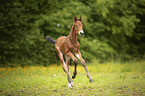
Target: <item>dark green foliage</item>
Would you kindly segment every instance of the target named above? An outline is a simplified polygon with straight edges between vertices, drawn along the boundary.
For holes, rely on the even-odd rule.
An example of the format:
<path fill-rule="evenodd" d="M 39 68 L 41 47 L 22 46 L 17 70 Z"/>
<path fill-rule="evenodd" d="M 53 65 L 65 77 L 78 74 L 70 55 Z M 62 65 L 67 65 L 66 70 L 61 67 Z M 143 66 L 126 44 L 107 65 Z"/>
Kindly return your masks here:
<path fill-rule="evenodd" d="M 58 63 L 58 58 L 55 51 L 54 46 L 46 41 L 45 38 L 48 35 L 55 39 L 61 36 L 65 35 L 65 36 L 69 34 L 73 21 L 73 17 L 82 15 L 83 19 L 84 29 L 85 33 L 85 37 L 81 38 L 78 35 L 78 39 L 80 42 L 80 49 L 84 58 L 87 61 L 91 61 L 96 59 L 99 60 L 105 60 L 116 57 L 128 59 L 139 57 L 143 57 L 145 52 L 145 42 L 144 44 L 145 38 L 145 22 L 144 18 L 145 14 L 145 9 L 144 0 L 138 0 L 140 1 L 132 0 L 123 1 L 115 0 L 76 0 L 72 1 L 62 0 L 61 1 L 57 0 L 10 0 L 6 1 L 1 1 L 0 6 L 0 62 L 1 66 L 12 65 L 12 66 L 20 64 L 24 66 L 26 65 L 37 64 L 48 65 L 54 63 Z"/>
<path fill-rule="evenodd" d="M 134 11 L 136 12 L 136 8 L 137 8 L 133 3 L 132 5 L 131 1 L 119 1 L 115 0 L 109 1 L 106 0 L 106 1 L 97 0 L 96 2 L 91 5 L 92 9 L 92 11 L 90 17 L 92 20 L 89 21 L 92 23 L 92 26 L 90 31 L 93 32 L 93 30 L 97 30 L 95 35 L 91 36 L 94 38 L 97 37 L 100 41 L 104 41 L 109 44 L 112 48 L 120 54 L 121 54 L 125 55 L 130 46 L 127 43 L 127 39 L 128 37 L 132 37 L 134 35 L 135 23 L 136 25 L 139 21 L 138 17 L 137 19 L 136 17 L 136 13 L 133 13 Z M 95 27 L 94 25 L 95 23 Z M 97 26 L 99 27 L 96 27 Z"/>

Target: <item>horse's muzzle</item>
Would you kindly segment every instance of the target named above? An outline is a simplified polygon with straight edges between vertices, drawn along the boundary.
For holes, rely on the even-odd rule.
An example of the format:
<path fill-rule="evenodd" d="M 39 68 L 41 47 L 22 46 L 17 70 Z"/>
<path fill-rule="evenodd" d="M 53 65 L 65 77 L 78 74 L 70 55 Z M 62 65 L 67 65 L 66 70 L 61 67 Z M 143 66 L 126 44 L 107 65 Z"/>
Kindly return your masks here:
<path fill-rule="evenodd" d="M 80 36 L 84 36 L 84 31 L 82 29 L 79 33 Z"/>

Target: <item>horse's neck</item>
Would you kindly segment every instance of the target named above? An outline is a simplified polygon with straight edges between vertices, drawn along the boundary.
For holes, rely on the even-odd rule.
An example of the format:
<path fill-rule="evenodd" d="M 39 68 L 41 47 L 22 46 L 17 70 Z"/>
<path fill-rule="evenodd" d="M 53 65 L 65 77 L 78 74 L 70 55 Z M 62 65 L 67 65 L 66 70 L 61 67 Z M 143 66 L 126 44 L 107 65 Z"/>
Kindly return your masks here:
<path fill-rule="evenodd" d="M 70 39 L 72 43 L 77 43 L 77 35 L 73 27 L 72 28 L 70 34 Z"/>

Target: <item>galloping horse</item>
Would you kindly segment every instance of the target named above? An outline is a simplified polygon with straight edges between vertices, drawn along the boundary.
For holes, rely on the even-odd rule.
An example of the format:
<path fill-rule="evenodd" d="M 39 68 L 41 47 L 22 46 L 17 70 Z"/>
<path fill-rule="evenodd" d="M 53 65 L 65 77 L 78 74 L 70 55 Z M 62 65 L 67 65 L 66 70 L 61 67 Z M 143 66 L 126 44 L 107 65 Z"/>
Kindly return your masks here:
<path fill-rule="evenodd" d="M 55 44 L 55 49 L 59 58 L 61 61 L 63 65 L 63 68 L 67 75 L 68 81 L 67 85 L 69 85 L 67 86 L 71 88 L 75 85 L 74 84 L 72 79 L 74 79 L 76 77 L 77 73 L 77 66 L 78 62 L 77 57 L 81 62 L 82 64 L 85 69 L 90 82 L 92 83 L 93 81 L 87 69 L 85 60 L 83 59 L 79 50 L 79 46 L 80 47 L 78 40 L 77 42 L 77 34 L 80 34 L 78 35 L 83 36 L 84 34 L 82 20 L 82 16 L 80 16 L 80 19 L 77 19 L 75 15 L 74 19 L 73 26 L 72 26 L 70 34 L 66 37 L 65 36 L 59 37 L 56 41 L 54 40 L 49 36 L 46 37 L 46 41 L 47 40 L 52 43 Z M 75 66 L 72 78 L 71 80 L 71 78 L 69 74 L 69 65 L 70 59 L 72 59 L 74 63 Z M 63 58 L 63 54 L 65 55 L 66 61 L 66 63 Z"/>

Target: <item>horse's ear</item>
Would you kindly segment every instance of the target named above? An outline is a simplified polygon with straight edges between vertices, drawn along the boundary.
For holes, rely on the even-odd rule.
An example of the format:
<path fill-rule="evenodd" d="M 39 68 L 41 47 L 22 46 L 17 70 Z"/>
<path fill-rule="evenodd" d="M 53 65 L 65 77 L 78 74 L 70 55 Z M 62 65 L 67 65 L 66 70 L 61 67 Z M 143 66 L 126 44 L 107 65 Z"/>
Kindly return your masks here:
<path fill-rule="evenodd" d="M 81 15 L 79 20 L 82 22 L 83 20 Z"/>
<path fill-rule="evenodd" d="M 75 15 L 74 17 L 74 22 L 78 21 L 77 20 L 77 17 Z"/>

